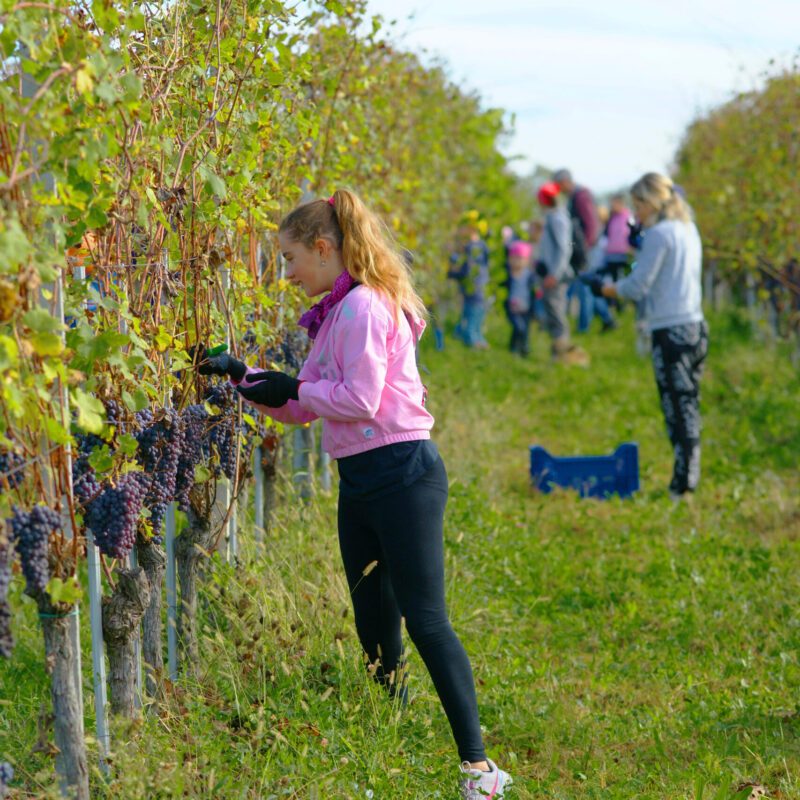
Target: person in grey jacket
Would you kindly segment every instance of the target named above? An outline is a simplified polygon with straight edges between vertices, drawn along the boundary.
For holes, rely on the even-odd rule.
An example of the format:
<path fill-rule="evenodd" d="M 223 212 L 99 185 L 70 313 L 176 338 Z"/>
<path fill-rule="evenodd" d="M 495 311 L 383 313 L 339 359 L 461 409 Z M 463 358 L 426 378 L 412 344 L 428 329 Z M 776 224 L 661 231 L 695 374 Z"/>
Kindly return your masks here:
<path fill-rule="evenodd" d="M 574 274 L 570 261 L 572 250 L 572 232 L 570 219 L 564 206 L 559 200 L 559 186 L 551 182 L 541 186 L 537 195 L 538 202 L 546 211 L 543 231 L 540 239 L 536 270 L 541 279 L 544 291 L 545 327 L 551 339 L 551 347 L 554 360 L 567 363 L 588 364 L 588 356 L 584 351 L 571 344 L 569 324 L 567 317 L 567 291 Z"/>
<path fill-rule="evenodd" d="M 631 187 L 634 210 L 644 229 L 642 247 L 630 276 L 612 284 L 603 284 L 601 279 L 590 279 L 592 291 L 608 298 L 618 297 L 638 301 L 644 299 L 647 325 L 652 337 L 652 360 L 668 434 L 674 450 L 674 470 L 669 488 L 672 498 L 677 499 L 696 489 L 700 475 L 700 418 L 699 411 L 700 381 L 708 348 L 708 328 L 703 316 L 701 288 L 702 244 L 689 207 L 669 178 L 657 173 L 647 173 Z"/>

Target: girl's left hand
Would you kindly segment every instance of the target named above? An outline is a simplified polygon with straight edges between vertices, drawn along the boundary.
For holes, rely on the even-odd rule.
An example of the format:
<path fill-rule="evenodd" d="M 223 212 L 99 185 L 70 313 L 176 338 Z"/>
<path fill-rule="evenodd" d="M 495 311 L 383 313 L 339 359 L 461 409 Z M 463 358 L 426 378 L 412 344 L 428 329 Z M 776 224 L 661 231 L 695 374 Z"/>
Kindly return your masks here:
<path fill-rule="evenodd" d="M 246 399 L 252 402 L 272 408 L 279 408 L 283 406 L 291 399 L 297 400 L 300 381 L 280 371 L 265 371 L 248 375 L 245 380 L 236 387 L 237 391 Z"/>

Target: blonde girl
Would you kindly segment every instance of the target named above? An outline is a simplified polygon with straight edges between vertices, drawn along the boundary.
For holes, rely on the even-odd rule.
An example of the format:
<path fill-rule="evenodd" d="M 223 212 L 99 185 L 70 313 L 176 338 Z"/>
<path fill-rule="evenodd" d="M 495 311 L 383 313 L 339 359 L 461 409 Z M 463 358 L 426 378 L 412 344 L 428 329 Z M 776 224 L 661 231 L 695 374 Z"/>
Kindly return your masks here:
<path fill-rule="evenodd" d="M 445 603 L 443 520 L 449 485 L 444 464 L 429 436 L 434 420 L 425 407 L 425 391 L 416 365 L 415 346 L 425 327 L 425 309 L 414 289 L 406 262 L 393 248 L 383 224 L 351 191 L 339 190 L 329 199 L 310 202 L 294 209 L 279 225 L 279 243 L 287 265 L 286 276 L 310 297 L 325 296 L 298 320 L 314 343 L 297 379 L 279 371 L 254 371 L 226 356 L 210 359 L 201 369 L 229 373 L 242 396 L 271 417 L 290 424 L 323 418 L 323 446 L 337 462 L 340 477 L 338 519 L 340 549 L 352 599 L 357 632 L 375 678 L 403 703 L 406 697 L 401 632 L 401 617 L 431 676 L 453 732 L 461 763 L 461 785 L 464 798 L 501 797 L 511 778 L 486 757 L 480 728 L 473 675 L 467 655 L 449 621 Z"/>
<path fill-rule="evenodd" d="M 669 490 L 672 499 L 679 500 L 695 490 L 700 478 L 700 381 L 708 348 L 708 328 L 703 316 L 701 286 L 702 244 L 689 207 L 671 179 L 658 173 L 646 173 L 631 188 L 634 211 L 644 230 L 642 247 L 630 276 L 610 285 L 598 278 L 591 290 L 608 298 L 621 297 L 636 301 L 645 300 L 646 322 L 652 337 L 652 361 L 668 433 L 674 452 L 674 465 Z"/>

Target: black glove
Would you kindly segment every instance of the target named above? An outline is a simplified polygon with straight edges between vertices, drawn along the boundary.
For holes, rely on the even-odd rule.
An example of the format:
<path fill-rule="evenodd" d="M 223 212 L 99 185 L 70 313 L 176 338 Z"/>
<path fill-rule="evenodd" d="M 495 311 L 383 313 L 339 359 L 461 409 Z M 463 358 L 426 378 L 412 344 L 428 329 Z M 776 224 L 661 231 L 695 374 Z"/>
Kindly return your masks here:
<path fill-rule="evenodd" d="M 604 283 L 602 276 L 594 273 L 580 274 L 579 279 L 582 283 L 590 288 L 593 296 L 598 297 L 602 297 L 602 290 Z"/>
<path fill-rule="evenodd" d="M 546 263 L 542 261 L 537 261 L 535 265 L 535 269 L 536 273 L 539 277 L 543 278 L 547 276 L 549 272 L 549 270 Z"/>
<path fill-rule="evenodd" d="M 247 365 L 226 353 L 208 357 L 206 349 L 203 357 L 198 363 L 198 372 L 203 375 L 229 376 L 238 382 L 243 379 L 247 371 Z"/>
<path fill-rule="evenodd" d="M 643 235 L 642 232 L 642 224 L 631 217 L 627 222 L 629 230 L 628 241 L 631 247 L 637 250 L 641 248 Z"/>
<path fill-rule="evenodd" d="M 236 389 L 247 400 L 272 408 L 279 408 L 283 406 L 291 399 L 298 400 L 298 392 L 301 381 L 279 371 L 265 371 L 248 375 L 246 383 L 238 385 Z"/>

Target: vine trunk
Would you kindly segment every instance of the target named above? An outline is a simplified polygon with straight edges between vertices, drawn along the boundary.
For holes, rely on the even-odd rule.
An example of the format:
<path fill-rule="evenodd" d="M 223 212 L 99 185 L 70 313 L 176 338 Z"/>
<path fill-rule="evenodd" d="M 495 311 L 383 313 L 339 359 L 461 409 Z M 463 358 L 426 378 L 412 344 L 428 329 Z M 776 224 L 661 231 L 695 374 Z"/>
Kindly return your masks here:
<path fill-rule="evenodd" d="M 109 696 L 111 712 L 132 720 L 137 714 L 136 701 L 136 687 L 137 665 L 135 661 L 135 641 L 139 633 L 139 625 L 150 601 L 150 583 L 143 568 L 137 567 L 133 569 L 122 569 L 117 572 L 118 580 L 112 596 L 103 601 L 103 632 L 109 664 Z"/>

